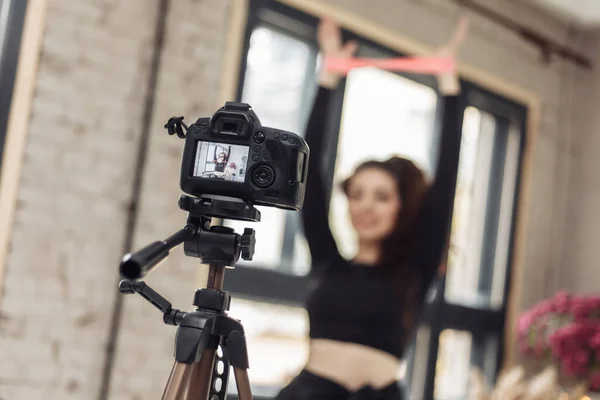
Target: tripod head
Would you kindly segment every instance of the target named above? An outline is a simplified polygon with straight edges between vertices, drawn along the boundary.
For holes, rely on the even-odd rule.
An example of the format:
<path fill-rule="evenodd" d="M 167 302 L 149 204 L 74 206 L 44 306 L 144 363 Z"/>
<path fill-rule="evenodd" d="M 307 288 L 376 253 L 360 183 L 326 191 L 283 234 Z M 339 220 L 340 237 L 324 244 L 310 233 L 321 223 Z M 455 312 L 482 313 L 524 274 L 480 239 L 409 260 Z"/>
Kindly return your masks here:
<path fill-rule="evenodd" d="M 252 260 L 255 244 L 255 237 L 254 230 L 247 227 L 242 235 L 236 234 L 233 229 L 222 226 L 209 226 L 213 217 L 224 219 L 228 219 L 258 222 L 261 216 L 259 211 L 249 203 L 240 199 L 211 195 L 198 198 L 182 195 L 179 200 L 179 207 L 189 213 L 187 225 L 182 229 L 163 241 L 156 241 L 136 252 L 125 255 L 122 260 L 120 270 L 122 277 L 128 280 L 136 280 L 142 278 L 167 258 L 171 249 L 184 242 L 184 251 L 187 256 L 200 258 L 202 263 L 220 265 L 229 268 L 234 268 L 240 257 L 245 260 Z"/>

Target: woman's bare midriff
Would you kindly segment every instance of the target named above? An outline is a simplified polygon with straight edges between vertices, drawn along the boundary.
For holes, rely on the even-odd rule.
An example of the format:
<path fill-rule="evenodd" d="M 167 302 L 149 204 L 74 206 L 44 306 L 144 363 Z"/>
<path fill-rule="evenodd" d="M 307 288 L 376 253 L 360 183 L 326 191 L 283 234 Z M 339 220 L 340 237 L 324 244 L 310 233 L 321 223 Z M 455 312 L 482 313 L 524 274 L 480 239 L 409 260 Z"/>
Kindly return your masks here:
<path fill-rule="evenodd" d="M 367 385 L 377 389 L 384 387 L 397 380 L 400 360 L 394 356 L 377 349 L 362 345 L 325 339 L 311 339 L 310 344 L 309 357 L 305 369 L 310 372 L 339 384 L 351 391 L 355 391 Z"/>

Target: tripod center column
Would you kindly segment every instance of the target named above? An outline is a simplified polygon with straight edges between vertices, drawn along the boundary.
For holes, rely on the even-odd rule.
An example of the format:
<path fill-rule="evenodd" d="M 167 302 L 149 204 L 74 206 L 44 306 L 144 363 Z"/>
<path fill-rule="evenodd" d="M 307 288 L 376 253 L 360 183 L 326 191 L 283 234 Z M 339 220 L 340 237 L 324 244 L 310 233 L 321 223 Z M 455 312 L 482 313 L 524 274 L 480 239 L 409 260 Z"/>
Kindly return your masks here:
<path fill-rule="evenodd" d="M 209 264 L 209 271 L 207 283 L 207 289 L 216 290 L 222 290 L 223 288 L 225 267 L 223 265 L 215 264 Z"/>

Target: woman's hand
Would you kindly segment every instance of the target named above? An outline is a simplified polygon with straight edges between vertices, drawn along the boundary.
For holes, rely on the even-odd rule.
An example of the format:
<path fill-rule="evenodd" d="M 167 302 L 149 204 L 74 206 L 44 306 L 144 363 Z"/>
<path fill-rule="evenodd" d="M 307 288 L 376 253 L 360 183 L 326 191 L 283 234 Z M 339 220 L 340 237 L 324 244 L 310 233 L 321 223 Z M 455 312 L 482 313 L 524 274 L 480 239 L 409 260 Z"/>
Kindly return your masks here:
<path fill-rule="evenodd" d="M 350 41 L 343 45 L 342 42 L 340 29 L 334 21 L 328 17 L 324 17 L 321 21 L 318 27 L 318 41 L 322 54 L 323 58 L 331 57 L 343 59 L 348 59 L 353 56 L 357 48 L 357 42 Z M 324 68 L 322 68 L 319 79 L 321 85 L 331 89 L 336 87 L 341 77 L 339 74 L 333 73 L 328 71 Z"/>
<path fill-rule="evenodd" d="M 443 47 L 437 50 L 436 55 L 440 57 L 448 57 L 455 58 L 458 51 L 466 36 L 468 28 L 468 18 L 464 17 L 461 17 L 450 41 Z M 459 78 L 456 70 L 450 73 L 446 72 L 438 75 L 437 77 L 439 89 L 442 94 L 448 96 L 452 96 L 457 95 L 460 91 Z"/>

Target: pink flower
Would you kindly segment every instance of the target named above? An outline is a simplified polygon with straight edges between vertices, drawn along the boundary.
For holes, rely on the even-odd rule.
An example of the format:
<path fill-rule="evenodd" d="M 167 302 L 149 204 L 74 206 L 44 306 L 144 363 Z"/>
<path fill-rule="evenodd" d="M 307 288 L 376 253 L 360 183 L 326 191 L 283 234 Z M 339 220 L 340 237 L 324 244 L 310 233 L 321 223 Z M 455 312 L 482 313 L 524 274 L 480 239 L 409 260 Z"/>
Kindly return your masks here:
<path fill-rule="evenodd" d="M 580 365 L 587 365 L 589 362 L 590 354 L 585 350 L 580 349 L 574 353 L 574 358 L 577 364 Z"/>
<path fill-rule="evenodd" d="M 517 324 L 517 328 L 518 332 L 522 335 L 526 334 L 526 332 L 530 327 L 533 321 L 532 317 L 528 314 L 524 314 L 526 315 L 521 316 L 518 321 Z"/>
<path fill-rule="evenodd" d="M 589 361 L 589 354 L 583 350 L 578 351 L 570 352 L 565 353 L 561 359 L 561 363 L 565 372 L 569 376 L 581 376 L 586 375 L 588 369 Z"/>
<path fill-rule="evenodd" d="M 537 308 L 536 309 L 536 313 L 538 316 L 546 314 L 554 311 L 558 309 L 557 308 L 558 304 L 554 303 L 553 302 L 549 300 L 545 300 L 538 304 Z M 565 312 L 566 310 L 566 304 L 568 303 L 564 303 L 565 307 Z"/>
<path fill-rule="evenodd" d="M 534 349 L 533 350 L 534 355 L 540 357 L 544 355 L 546 348 L 545 344 L 542 340 L 538 340 L 535 345 Z"/>
<path fill-rule="evenodd" d="M 553 299 L 553 303 L 554 307 L 555 310 L 560 313 L 564 313 L 568 311 L 570 302 L 570 297 L 568 293 L 563 291 L 557 293 L 556 294 Z"/>
<path fill-rule="evenodd" d="M 561 364 L 564 374 L 568 377 L 572 377 L 576 375 L 577 375 L 577 365 L 575 359 L 569 354 L 567 354 L 562 360 Z"/>
<path fill-rule="evenodd" d="M 587 305 L 583 304 L 578 304 L 573 306 L 572 310 L 572 314 L 575 320 L 580 321 L 584 321 L 589 317 L 590 311 L 589 307 Z"/>
<path fill-rule="evenodd" d="M 596 359 L 600 361 L 600 331 L 596 332 L 595 332 L 589 342 L 589 344 L 591 348 L 595 353 Z"/>
<path fill-rule="evenodd" d="M 591 308 L 595 310 L 597 314 L 600 310 L 600 296 L 597 296 L 590 299 L 590 304 Z"/>
<path fill-rule="evenodd" d="M 596 390 L 600 389 L 600 371 L 596 371 L 592 373 L 590 379 L 590 387 L 592 390 Z"/>
<path fill-rule="evenodd" d="M 600 296 L 590 296 L 570 295 L 565 292 L 559 292 L 551 299 L 540 302 L 520 316 L 517 323 L 517 335 L 519 347 L 522 353 L 538 358 L 550 354 L 566 375 L 588 380 L 594 388 L 600 390 Z"/>

